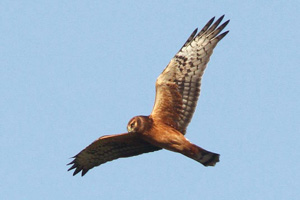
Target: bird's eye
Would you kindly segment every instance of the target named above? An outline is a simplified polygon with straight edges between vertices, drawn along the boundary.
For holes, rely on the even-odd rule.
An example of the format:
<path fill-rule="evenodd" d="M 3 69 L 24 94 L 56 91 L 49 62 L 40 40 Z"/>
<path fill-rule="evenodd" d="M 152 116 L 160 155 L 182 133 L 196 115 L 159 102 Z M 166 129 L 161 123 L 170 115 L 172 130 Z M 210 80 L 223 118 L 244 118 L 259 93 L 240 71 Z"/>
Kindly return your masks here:
<path fill-rule="evenodd" d="M 132 123 L 130 126 L 132 127 L 130 128 L 133 128 L 135 124 L 136 123 Z"/>

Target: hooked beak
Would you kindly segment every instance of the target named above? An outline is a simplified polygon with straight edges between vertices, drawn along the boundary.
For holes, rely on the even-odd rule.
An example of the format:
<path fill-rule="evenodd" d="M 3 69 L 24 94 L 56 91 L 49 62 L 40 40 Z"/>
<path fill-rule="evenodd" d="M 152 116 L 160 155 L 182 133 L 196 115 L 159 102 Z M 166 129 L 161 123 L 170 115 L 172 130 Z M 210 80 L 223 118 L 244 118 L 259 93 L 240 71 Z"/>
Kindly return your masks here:
<path fill-rule="evenodd" d="M 131 133 L 132 131 L 132 129 L 129 125 L 127 128 L 128 133 Z"/>

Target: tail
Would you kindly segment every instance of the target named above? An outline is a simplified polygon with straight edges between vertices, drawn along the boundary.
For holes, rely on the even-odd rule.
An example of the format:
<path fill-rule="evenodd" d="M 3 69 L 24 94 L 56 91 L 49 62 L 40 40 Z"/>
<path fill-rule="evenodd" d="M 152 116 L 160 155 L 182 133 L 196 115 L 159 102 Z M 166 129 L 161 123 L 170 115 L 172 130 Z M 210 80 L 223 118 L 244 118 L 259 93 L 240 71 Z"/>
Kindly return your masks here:
<path fill-rule="evenodd" d="M 192 150 L 193 151 L 189 152 L 193 154 L 187 155 L 187 156 L 199 162 L 205 166 L 214 166 L 219 160 L 220 155 L 216 153 L 210 152 L 195 145 L 194 144 Z"/>

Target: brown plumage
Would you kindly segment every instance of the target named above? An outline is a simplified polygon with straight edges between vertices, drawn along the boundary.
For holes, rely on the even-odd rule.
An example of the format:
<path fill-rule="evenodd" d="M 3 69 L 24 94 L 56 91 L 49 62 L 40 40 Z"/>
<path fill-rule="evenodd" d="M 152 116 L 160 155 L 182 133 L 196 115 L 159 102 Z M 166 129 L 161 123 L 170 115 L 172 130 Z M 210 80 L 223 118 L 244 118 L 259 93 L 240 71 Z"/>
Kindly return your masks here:
<path fill-rule="evenodd" d="M 73 176 L 82 171 L 82 176 L 89 170 L 94 167 L 115 159 L 134 156 L 163 149 L 180 153 L 199 162 L 205 166 L 214 166 L 219 160 L 219 154 L 213 153 L 205 150 L 188 141 L 184 136 L 186 132 L 187 127 L 190 122 L 196 107 L 197 101 L 200 93 L 201 79 L 207 64 L 217 43 L 229 32 L 227 31 L 219 34 L 229 22 L 229 20 L 219 26 L 224 16 L 222 16 L 213 24 L 214 17 L 207 23 L 199 33 L 195 30 L 157 79 L 156 84 L 156 94 L 155 103 L 152 112 L 149 116 L 137 116 L 131 119 L 127 126 L 128 133 L 100 137 L 100 138 L 87 147 L 74 157 L 75 159 L 71 162 L 72 166 L 69 170 L 75 169 Z"/>

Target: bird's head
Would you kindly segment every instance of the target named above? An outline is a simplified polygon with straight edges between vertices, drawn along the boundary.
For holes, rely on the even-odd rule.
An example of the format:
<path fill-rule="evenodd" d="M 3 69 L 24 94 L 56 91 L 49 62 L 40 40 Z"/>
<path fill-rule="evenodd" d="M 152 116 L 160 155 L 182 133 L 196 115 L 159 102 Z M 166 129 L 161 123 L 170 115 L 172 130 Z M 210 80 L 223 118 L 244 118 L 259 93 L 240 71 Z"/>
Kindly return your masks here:
<path fill-rule="evenodd" d="M 147 128 L 151 125 L 151 121 L 148 116 L 135 116 L 137 117 L 133 117 L 128 123 L 127 128 L 128 133 L 134 133 L 132 132 L 140 133 L 144 132 L 146 129 Z"/>

